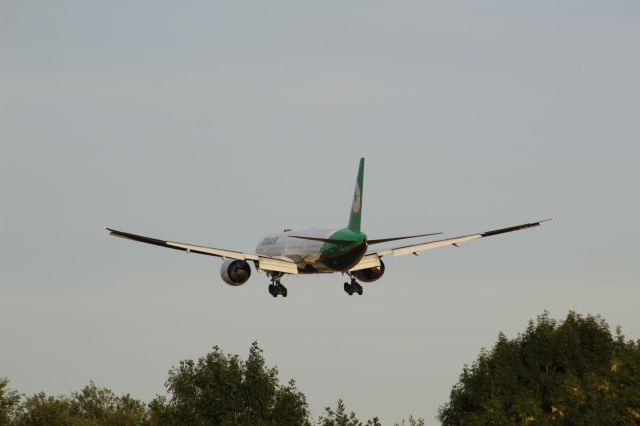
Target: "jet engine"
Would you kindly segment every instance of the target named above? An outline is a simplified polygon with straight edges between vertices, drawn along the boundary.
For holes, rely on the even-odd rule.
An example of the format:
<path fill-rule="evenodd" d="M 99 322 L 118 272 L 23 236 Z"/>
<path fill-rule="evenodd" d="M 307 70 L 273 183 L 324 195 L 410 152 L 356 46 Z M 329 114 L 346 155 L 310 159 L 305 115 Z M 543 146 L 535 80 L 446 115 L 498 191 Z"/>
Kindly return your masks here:
<path fill-rule="evenodd" d="M 238 286 L 243 284 L 251 277 L 251 270 L 250 266 L 246 261 L 240 260 L 226 260 L 221 267 L 221 276 L 225 283 L 232 286 Z"/>
<path fill-rule="evenodd" d="M 367 283 L 373 282 L 381 278 L 385 271 L 385 266 L 381 259 L 379 267 L 375 267 L 359 270 L 354 272 L 355 277 L 360 281 Z"/>

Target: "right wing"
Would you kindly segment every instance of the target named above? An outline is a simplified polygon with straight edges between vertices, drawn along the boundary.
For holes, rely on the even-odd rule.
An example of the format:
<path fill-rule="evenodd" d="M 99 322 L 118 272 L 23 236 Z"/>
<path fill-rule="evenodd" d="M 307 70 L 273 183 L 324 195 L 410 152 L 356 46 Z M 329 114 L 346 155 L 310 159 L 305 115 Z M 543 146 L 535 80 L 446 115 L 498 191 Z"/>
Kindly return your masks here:
<path fill-rule="evenodd" d="M 541 223 L 554 219 L 545 219 L 539 221 L 500 229 L 435 241 L 424 243 L 398 247 L 367 254 L 361 260 L 357 265 L 353 267 L 350 271 L 355 271 L 375 267 L 380 265 L 380 258 L 387 255 L 398 256 L 409 254 L 413 254 L 417 255 L 422 251 L 450 245 L 459 246 L 460 243 L 480 238 L 502 234 L 521 230 L 539 226 Z"/>
<path fill-rule="evenodd" d="M 273 257 L 209 247 L 175 242 L 153 238 L 129 233 L 108 228 L 105 228 L 111 235 L 145 243 L 189 252 L 219 257 L 225 259 L 233 259 L 256 262 L 256 266 L 262 270 L 280 272 L 291 274 L 298 274 L 297 264 L 293 261 L 287 258 L 279 257 Z"/>

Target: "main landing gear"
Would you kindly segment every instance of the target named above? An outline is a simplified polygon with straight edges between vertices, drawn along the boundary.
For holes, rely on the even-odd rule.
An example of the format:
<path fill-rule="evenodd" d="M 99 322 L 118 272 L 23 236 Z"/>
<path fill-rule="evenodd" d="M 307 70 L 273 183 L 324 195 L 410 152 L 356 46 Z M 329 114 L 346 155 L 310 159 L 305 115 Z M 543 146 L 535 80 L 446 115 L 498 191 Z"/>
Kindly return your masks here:
<path fill-rule="evenodd" d="M 269 285 L 268 291 L 273 297 L 277 297 L 278 295 L 282 295 L 283 297 L 287 297 L 287 288 L 283 285 L 281 283 L 282 274 L 278 273 L 272 273 L 271 278 L 272 284 Z"/>
<path fill-rule="evenodd" d="M 361 285 L 356 281 L 355 277 L 351 277 L 351 283 L 345 282 L 344 285 L 344 291 L 351 296 L 355 293 L 359 295 L 363 295 L 363 289 Z"/>

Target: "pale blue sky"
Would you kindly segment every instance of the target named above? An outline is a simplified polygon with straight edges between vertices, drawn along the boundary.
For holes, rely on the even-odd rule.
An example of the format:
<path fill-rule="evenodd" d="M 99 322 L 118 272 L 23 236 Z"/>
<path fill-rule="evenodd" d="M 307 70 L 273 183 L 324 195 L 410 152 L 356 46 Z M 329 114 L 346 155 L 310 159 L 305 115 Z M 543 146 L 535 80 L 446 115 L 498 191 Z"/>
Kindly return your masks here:
<path fill-rule="evenodd" d="M 463 368 L 502 331 L 511 337 L 545 309 L 559 319 L 570 310 L 603 315 L 611 325 L 621 324 L 628 337 L 640 338 L 638 245 L 640 128 L 640 4 L 636 1 L 466 1 L 416 2 L 193 2 L 177 6 L 174 2 L 0 2 L 0 260 L 0 373 L 22 392 L 67 393 L 93 381 L 146 400 L 163 391 L 168 369 L 180 360 L 205 354 L 214 345 L 245 356 L 252 341 L 258 339 L 270 364 L 278 364 L 283 382 L 293 376 L 309 399 L 315 417 L 340 397 L 362 417 L 380 416 L 389 424 L 411 413 L 432 420 Z M 107 237 L 104 226 L 181 241 L 251 251 L 264 234 L 287 227 L 346 225 L 358 160 L 367 157 L 362 225 L 372 238 L 440 230 L 451 236 L 555 216 L 559 219 L 543 227 L 387 261 L 387 274 L 358 297 L 347 297 L 339 275 L 287 279 L 289 298 L 274 300 L 266 291 L 267 278 L 256 273 L 243 288 L 226 287 L 219 277 L 220 261 Z"/>

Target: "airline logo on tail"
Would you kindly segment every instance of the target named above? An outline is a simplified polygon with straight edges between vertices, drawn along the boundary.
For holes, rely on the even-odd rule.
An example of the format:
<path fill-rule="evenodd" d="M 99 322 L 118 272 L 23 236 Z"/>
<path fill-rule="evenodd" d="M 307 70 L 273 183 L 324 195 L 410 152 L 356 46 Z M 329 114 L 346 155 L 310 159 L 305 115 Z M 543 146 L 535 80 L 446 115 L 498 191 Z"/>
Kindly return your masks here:
<path fill-rule="evenodd" d="M 356 183 L 356 189 L 355 187 L 354 197 L 352 205 L 352 211 L 355 215 L 356 214 L 360 211 L 361 205 L 361 192 L 359 183 Z"/>

